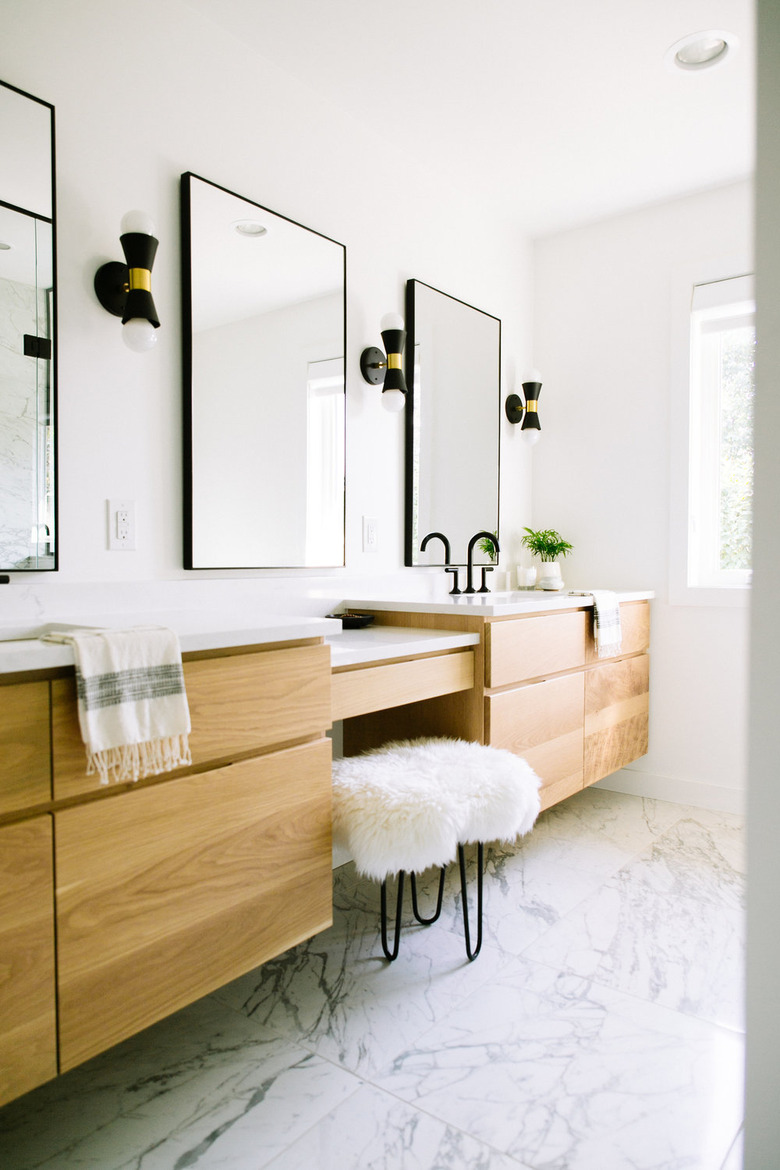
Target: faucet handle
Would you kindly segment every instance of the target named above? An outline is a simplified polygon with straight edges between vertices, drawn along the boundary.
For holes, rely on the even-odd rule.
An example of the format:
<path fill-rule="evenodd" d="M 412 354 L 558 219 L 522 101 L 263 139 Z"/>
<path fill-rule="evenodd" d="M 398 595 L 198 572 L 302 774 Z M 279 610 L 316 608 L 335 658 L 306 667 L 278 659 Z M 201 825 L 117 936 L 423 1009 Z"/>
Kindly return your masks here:
<path fill-rule="evenodd" d="M 495 566 L 485 566 L 487 565 L 481 567 L 481 587 L 476 591 L 479 593 L 489 593 L 490 591 L 486 583 L 486 573 L 494 571 Z"/>
<path fill-rule="evenodd" d="M 456 595 L 461 594 L 462 590 L 459 587 L 459 566 L 447 566 L 445 569 L 445 573 L 453 575 L 453 586 L 450 591 L 450 595 Z"/>

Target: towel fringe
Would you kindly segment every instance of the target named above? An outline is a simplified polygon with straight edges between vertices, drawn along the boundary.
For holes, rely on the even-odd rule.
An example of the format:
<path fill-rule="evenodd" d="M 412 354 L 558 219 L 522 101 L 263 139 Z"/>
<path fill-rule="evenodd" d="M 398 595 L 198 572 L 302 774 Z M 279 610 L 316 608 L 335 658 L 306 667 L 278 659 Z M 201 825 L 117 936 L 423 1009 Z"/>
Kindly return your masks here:
<path fill-rule="evenodd" d="M 188 736 L 184 733 L 141 743 L 125 745 L 95 752 L 87 751 L 87 775 L 98 774 L 101 784 L 106 785 L 110 782 L 131 782 L 164 772 L 171 771 L 179 767 L 190 766 L 192 762 Z"/>

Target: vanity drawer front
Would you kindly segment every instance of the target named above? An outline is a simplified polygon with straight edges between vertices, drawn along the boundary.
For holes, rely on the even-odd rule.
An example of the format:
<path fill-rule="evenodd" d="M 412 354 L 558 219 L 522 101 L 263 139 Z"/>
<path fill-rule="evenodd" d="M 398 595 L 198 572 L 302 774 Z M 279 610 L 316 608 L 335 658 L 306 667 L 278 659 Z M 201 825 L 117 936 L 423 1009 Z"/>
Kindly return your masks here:
<path fill-rule="evenodd" d="M 362 715 L 374 711 L 392 708 L 438 696 L 469 690 L 474 686 L 474 652 L 467 650 L 456 653 L 386 664 L 373 667 L 334 672 L 332 679 L 332 717 L 334 721 Z"/>
<path fill-rule="evenodd" d="M 330 925 L 332 909 L 331 799 L 331 741 L 323 740 L 243 761 L 212 772 L 181 777 L 169 783 L 133 789 L 114 800 L 101 800 L 56 813 L 57 926 L 61 1066 L 64 1071 L 224 984 Z"/>
<path fill-rule="evenodd" d="M 46 815 L 0 828 L 0 1016 L 0 1105 L 28 1091 L 57 1074 L 54 958 L 54 909 L 51 816 Z"/>
<path fill-rule="evenodd" d="M 487 687 L 495 688 L 580 667 L 585 663 L 589 621 L 589 614 L 584 611 L 570 611 L 554 614 L 492 622 L 488 624 L 486 636 L 486 665 Z"/>
<path fill-rule="evenodd" d="M 526 759 L 542 780 L 542 809 L 546 808 L 583 787 L 583 740 L 584 676 L 578 673 L 522 687 L 486 698 L 486 741 L 495 747 L 507 749 Z"/>
<path fill-rule="evenodd" d="M 222 762 L 307 736 L 320 735 L 330 726 L 330 666 L 329 647 L 316 645 L 194 660 L 184 662 L 184 674 L 192 726 L 190 738 L 193 766 Z M 54 793 L 57 800 L 100 788 L 97 776 L 86 777 L 84 747 L 79 731 L 74 680 L 57 680 L 52 684 Z"/>
<path fill-rule="evenodd" d="M 648 651 L 650 643 L 650 604 L 646 601 L 638 602 L 625 602 L 620 605 L 621 633 L 621 656 Z M 588 663 L 603 661 L 598 659 L 595 643 L 591 629 L 589 629 L 587 652 L 587 659 Z"/>
<path fill-rule="evenodd" d="M 49 683 L 44 681 L 8 685 L 0 687 L 0 814 L 9 813 L 51 801 Z"/>
<path fill-rule="evenodd" d="M 618 770 L 646 753 L 648 749 L 649 693 L 649 655 L 643 655 L 599 666 L 585 672 L 585 785 L 590 784 Z"/>

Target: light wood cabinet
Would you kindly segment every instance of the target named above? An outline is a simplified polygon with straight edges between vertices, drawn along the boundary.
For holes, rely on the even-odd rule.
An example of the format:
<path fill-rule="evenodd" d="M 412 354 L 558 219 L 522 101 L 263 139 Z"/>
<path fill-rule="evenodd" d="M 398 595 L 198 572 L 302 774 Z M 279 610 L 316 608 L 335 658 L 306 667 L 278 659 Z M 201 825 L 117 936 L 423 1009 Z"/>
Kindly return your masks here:
<path fill-rule="evenodd" d="M 331 722 L 330 655 L 324 643 L 312 640 L 288 645 L 185 656 L 184 673 L 193 727 L 192 766 L 133 784 L 100 786 L 96 776 L 86 777 L 85 753 L 78 726 L 73 679 L 55 671 L 48 679 L 0 686 L 0 1104 L 79 1063 L 327 927 L 331 921 L 331 743 L 324 735 Z"/>
<path fill-rule="evenodd" d="M 61 1067 L 64 1071 L 327 927 L 331 921 L 331 811 L 330 742 L 324 740 L 246 760 L 220 769 L 129 792 L 121 798 L 121 817 L 114 801 L 97 802 L 58 812 L 56 845 L 58 962 Z"/>
<path fill-rule="evenodd" d="M 52 817 L 43 815 L 29 820 L 0 827 L 0 1106 L 57 1074 L 54 947 L 54 912 L 52 862 Z"/>
<path fill-rule="evenodd" d="M 620 655 L 606 661 L 598 658 L 592 632 L 592 610 L 587 607 L 519 616 L 476 618 L 447 614 L 448 628 L 480 629 L 485 673 L 477 676 L 473 690 L 344 721 L 345 752 L 351 755 L 391 739 L 428 735 L 451 735 L 506 748 L 526 758 L 542 780 L 541 803 L 544 809 L 632 762 L 648 750 L 650 609 L 647 600 L 621 604 L 622 647 Z M 379 623 L 402 626 L 422 617 L 434 626 L 441 615 L 398 614 L 375 610 Z"/>

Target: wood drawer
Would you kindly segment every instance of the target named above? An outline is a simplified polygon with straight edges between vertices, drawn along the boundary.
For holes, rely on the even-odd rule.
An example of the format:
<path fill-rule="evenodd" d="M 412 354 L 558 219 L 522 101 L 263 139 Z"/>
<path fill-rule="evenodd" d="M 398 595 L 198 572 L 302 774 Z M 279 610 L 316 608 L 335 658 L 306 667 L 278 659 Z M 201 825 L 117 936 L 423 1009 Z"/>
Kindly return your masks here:
<path fill-rule="evenodd" d="M 488 624 L 486 635 L 486 685 L 491 689 L 580 667 L 584 664 L 590 617 L 586 611 L 568 611 L 510 620 L 495 621 Z"/>
<path fill-rule="evenodd" d="M 648 651 L 650 643 L 650 607 L 647 601 L 625 602 L 620 605 L 621 631 L 621 656 Z M 603 661 L 598 658 L 592 630 L 592 610 L 589 616 L 589 624 L 587 644 L 587 663 Z"/>
<path fill-rule="evenodd" d="M 466 650 L 456 653 L 385 664 L 362 669 L 338 671 L 332 675 L 332 719 L 336 721 L 378 710 L 392 708 L 442 695 L 471 689 L 474 684 L 474 651 Z"/>
<path fill-rule="evenodd" d="M 56 814 L 57 921 L 61 1067 L 64 1071 L 262 963 L 331 924 L 332 893 L 330 740 L 324 740 L 244 761 L 210 773 L 185 776 L 165 784 L 131 790 L 120 797 L 67 809 Z"/>
<path fill-rule="evenodd" d="M 505 748 L 526 759 L 542 780 L 542 809 L 546 808 L 583 787 L 583 736 L 584 676 L 578 673 L 522 687 L 486 698 L 486 741 L 496 748 Z"/>
<path fill-rule="evenodd" d="M 614 772 L 646 753 L 648 749 L 649 683 L 649 656 L 645 654 L 633 658 L 611 662 L 585 672 L 585 784 L 588 785 Z"/>
<path fill-rule="evenodd" d="M 57 1075 L 55 1003 L 52 820 L 49 814 L 0 829 L 0 1105 Z"/>
<path fill-rule="evenodd" d="M 0 687 L 0 815 L 51 801 L 49 686 L 47 680 L 9 685 Z"/>
<path fill-rule="evenodd" d="M 320 735 L 330 726 L 330 649 L 322 644 L 184 662 L 184 674 L 193 731 L 190 736 L 193 766 L 216 763 L 307 736 Z M 55 680 L 52 684 L 52 715 L 54 798 L 60 799 L 99 789 L 98 777 L 86 775 L 84 747 L 78 724 L 74 680 Z"/>

